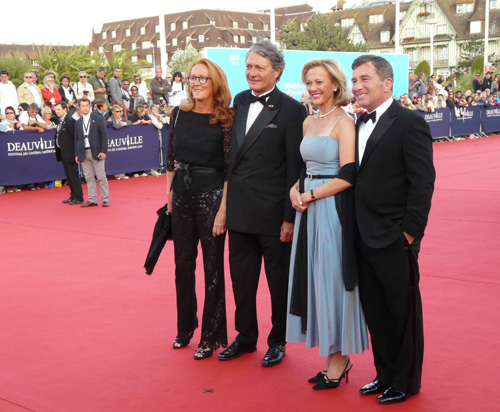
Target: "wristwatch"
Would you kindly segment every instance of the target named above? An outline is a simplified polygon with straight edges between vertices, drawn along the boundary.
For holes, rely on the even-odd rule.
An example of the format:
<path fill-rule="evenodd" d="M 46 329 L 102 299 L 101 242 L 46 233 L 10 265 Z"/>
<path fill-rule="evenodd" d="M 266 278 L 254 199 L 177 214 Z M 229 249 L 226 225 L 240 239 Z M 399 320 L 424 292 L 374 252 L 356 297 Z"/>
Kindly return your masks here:
<path fill-rule="evenodd" d="M 313 189 L 311 189 L 310 192 L 312 200 L 315 200 L 316 198 L 314 194 Z"/>

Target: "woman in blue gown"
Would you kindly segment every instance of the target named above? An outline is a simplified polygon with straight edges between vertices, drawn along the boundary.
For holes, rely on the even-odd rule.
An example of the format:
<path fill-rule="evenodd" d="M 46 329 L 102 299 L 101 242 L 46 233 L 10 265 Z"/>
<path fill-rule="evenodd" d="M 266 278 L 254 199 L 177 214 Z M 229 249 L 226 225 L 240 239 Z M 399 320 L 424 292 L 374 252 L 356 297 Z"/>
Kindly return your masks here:
<path fill-rule="evenodd" d="M 290 270 L 289 307 L 287 321 L 287 342 L 305 342 L 308 348 L 319 346 L 320 356 L 327 356 L 324 369 L 308 381 L 316 383 L 313 389 L 325 389 L 337 387 L 353 366 L 348 353 L 360 353 L 368 348 L 368 342 L 365 321 L 359 297 L 356 268 L 349 265 L 347 260 L 353 260 L 353 245 L 347 232 L 354 219 L 353 214 L 349 215 L 349 202 L 341 201 L 355 182 L 355 127 L 353 119 L 340 107 L 349 103 L 350 97 L 347 87 L 346 76 L 341 66 L 331 58 L 307 62 L 303 69 L 302 76 L 313 105 L 320 110 L 317 115 L 308 117 L 304 122 L 304 138 L 301 145 L 301 152 L 305 165 L 305 177 L 290 189 L 292 204 L 297 212 Z"/>

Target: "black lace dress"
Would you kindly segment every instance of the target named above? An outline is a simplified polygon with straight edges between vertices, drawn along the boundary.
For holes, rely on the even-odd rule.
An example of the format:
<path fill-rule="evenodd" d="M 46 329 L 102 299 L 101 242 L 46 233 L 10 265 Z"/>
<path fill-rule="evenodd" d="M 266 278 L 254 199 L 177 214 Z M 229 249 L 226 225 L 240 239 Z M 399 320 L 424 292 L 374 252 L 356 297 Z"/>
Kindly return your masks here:
<path fill-rule="evenodd" d="M 195 280 L 196 259 L 198 254 L 198 243 L 201 242 L 205 280 L 205 300 L 203 314 L 201 337 L 199 347 L 208 347 L 215 350 L 221 346 L 227 348 L 227 331 L 225 301 L 224 256 L 225 235 L 213 237 L 213 225 L 220 206 L 229 161 L 230 139 L 230 130 L 223 128 L 220 124 L 210 125 L 210 114 L 183 111 L 176 107 L 171 114 L 167 162 L 167 171 L 176 171 L 171 187 L 173 191 L 172 210 L 172 224 L 176 267 L 175 271 L 178 323 L 178 338 L 185 342 L 190 341 L 198 325 Z"/>

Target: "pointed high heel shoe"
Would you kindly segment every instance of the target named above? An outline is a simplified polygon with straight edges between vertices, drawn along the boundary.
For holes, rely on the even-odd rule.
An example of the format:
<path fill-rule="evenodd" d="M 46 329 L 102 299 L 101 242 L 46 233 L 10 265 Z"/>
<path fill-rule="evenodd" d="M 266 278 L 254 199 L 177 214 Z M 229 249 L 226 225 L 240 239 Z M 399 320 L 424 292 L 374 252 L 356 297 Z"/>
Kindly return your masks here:
<path fill-rule="evenodd" d="M 325 375 L 325 371 L 319 371 L 316 376 L 313 377 L 308 380 L 309 383 L 318 383 Z"/>
<path fill-rule="evenodd" d="M 315 385 L 313 387 L 314 390 L 330 389 L 337 388 L 340 384 L 343 378 L 346 377 L 346 384 L 348 381 L 348 375 L 353 365 L 348 357 L 348 361 L 341 375 L 338 379 L 330 379 L 325 373 L 321 380 Z"/>

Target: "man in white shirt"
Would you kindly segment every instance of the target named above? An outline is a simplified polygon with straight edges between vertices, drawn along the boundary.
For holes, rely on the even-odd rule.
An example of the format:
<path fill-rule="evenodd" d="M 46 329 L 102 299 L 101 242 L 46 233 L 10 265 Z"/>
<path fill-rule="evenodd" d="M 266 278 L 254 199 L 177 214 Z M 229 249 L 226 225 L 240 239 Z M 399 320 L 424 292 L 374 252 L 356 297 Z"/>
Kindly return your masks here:
<path fill-rule="evenodd" d="M 17 90 L 18 97 L 19 103 L 28 103 L 26 104 L 36 103 L 38 107 L 42 107 L 43 99 L 40 89 L 34 84 L 35 78 L 35 74 L 31 72 L 26 72 L 24 75 L 24 82 Z"/>
<path fill-rule="evenodd" d="M 5 108 L 12 105 L 17 115 L 19 103 L 16 88 L 13 83 L 9 79 L 9 74 L 7 70 L 0 70 L 0 114 L 5 117 Z"/>
<path fill-rule="evenodd" d="M 40 115 L 38 114 L 39 108 L 36 103 L 32 103 L 27 111 L 22 112 L 19 118 L 19 122 L 24 130 L 38 130 L 39 132 L 43 132 L 48 129 L 48 125 L 44 122 Z"/>

